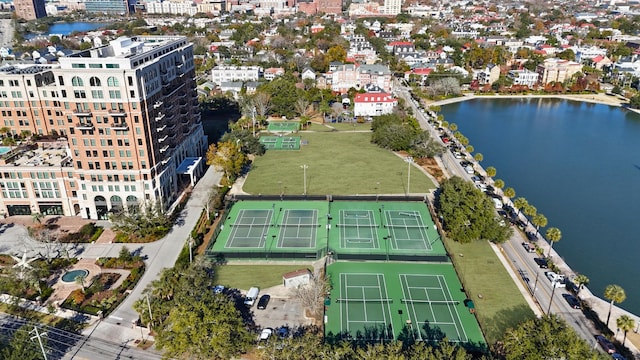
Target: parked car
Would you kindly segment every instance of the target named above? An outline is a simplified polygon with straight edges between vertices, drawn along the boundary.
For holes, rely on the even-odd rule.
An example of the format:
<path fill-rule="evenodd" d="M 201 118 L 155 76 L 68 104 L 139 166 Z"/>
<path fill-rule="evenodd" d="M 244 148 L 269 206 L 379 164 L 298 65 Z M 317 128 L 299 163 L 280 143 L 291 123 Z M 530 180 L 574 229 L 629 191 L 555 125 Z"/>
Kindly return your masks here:
<path fill-rule="evenodd" d="M 270 295 L 266 294 L 265 294 L 261 296 L 258 302 L 257 308 L 260 310 L 262 310 L 266 309 L 270 299 Z"/>
<path fill-rule="evenodd" d="M 272 335 L 273 331 L 271 328 L 264 328 L 260 334 L 259 339 L 261 341 L 267 341 L 270 337 Z"/>
<path fill-rule="evenodd" d="M 225 291 L 225 287 L 221 285 L 216 285 L 213 290 L 213 293 L 216 294 L 220 294 L 224 292 Z"/>
<path fill-rule="evenodd" d="M 560 274 L 558 274 L 552 271 L 547 271 L 549 272 L 545 272 L 545 275 L 555 288 L 556 287 L 566 287 L 565 280 L 565 276 Z"/>
<path fill-rule="evenodd" d="M 522 242 L 522 245 L 525 250 L 530 253 L 534 253 L 535 251 L 535 247 L 526 242 Z"/>
<path fill-rule="evenodd" d="M 613 359 L 618 360 L 625 360 L 627 359 L 620 354 L 618 353 L 613 353 L 612 356 Z"/>
<path fill-rule="evenodd" d="M 606 352 L 610 354 L 613 354 L 617 352 L 615 347 L 607 338 L 602 335 L 597 335 L 596 338 L 597 341 L 604 350 Z"/>
<path fill-rule="evenodd" d="M 534 260 L 539 267 L 544 269 L 548 268 L 548 262 L 546 258 L 534 258 Z"/>
<path fill-rule="evenodd" d="M 579 309 L 581 308 L 580 303 L 580 301 L 574 296 L 570 294 L 562 294 L 563 297 L 568 304 L 574 309 Z"/>

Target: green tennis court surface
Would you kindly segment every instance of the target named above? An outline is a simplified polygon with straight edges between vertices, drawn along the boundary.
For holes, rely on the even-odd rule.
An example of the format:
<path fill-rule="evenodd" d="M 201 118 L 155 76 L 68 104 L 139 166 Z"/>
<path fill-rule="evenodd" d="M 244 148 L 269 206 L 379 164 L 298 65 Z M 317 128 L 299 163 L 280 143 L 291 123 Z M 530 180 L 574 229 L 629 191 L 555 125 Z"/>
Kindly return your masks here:
<path fill-rule="evenodd" d="M 300 126 L 299 122 L 293 121 L 270 121 L 267 127 L 267 131 L 274 133 L 288 133 L 298 131 Z"/>
<path fill-rule="evenodd" d="M 451 264 L 379 263 L 364 263 L 338 262 L 327 267 L 327 273 L 332 284 L 332 291 L 328 300 L 325 313 L 325 333 L 329 337 L 370 340 L 414 339 L 418 341 L 438 341 L 445 337 L 451 341 L 467 343 L 484 344 L 484 339 L 474 316 L 465 305 L 466 296 L 461 290 L 461 285 Z"/>
<path fill-rule="evenodd" d="M 330 251 L 336 259 L 371 260 L 398 260 L 449 261 L 446 252 L 425 204 L 421 202 L 359 201 L 306 201 L 276 200 L 272 201 L 244 200 L 235 203 L 229 211 L 212 246 L 207 251 L 209 256 L 252 258 L 287 257 L 319 258 Z"/>
<path fill-rule="evenodd" d="M 267 149 L 282 150 L 299 150 L 300 148 L 301 141 L 299 136 L 261 136 L 259 140 L 262 145 Z"/>

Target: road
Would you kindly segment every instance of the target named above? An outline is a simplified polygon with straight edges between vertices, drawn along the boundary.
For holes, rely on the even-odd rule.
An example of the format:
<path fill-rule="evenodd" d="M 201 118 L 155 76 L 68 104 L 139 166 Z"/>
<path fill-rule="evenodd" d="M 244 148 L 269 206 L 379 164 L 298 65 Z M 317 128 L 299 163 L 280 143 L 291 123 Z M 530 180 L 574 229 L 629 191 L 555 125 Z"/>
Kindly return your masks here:
<path fill-rule="evenodd" d="M 525 236 L 516 226 L 511 225 L 514 229 L 512 237 L 501 246 L 501 252 L 507 260 L 511 268 L 506 269 L 515 274 L 517 278 L 529 292 L 523 292 L 523 296 L 532 298 L 537 305 L 540 311 L 545 313 L 550 312 L 561 317 L 584 339 L 595 346 L 594 336 L 597 332 L 591 321 L 586 318 L 580 309 L 572 309 L 561 295 L 569 292 L 564 288 L 554 288 L 543 272 L 549 269 L 541 269 L 534 260 L 537 254 L 527 252 L 521 243 L 528 241 Z M 396 94 L 404 99 L 406 103 L 412 110 L 422 129 L 430 131 L 431 135 L 443 145 L 447 145 L 439 139 L 440 133 L 428 123 L 428 119 L 418 107 L 417 103 L 412 99 L 409 89 L 396 82 L 395 90 Z M 440 158 L 449 176 L 458 176 L 471 182 L 471 175 L 466 172 L 449 150 L 445 151 Z M 478 164 L 474 164 L 475 171 L 484 172 Z M 526 232 L 535 230 L 529 223 Z M 546 241 L 542 246 L 546 254 L 547 245 Z M 511 203 L 507 198 L 506 203 Z M 523 216 L 521 220 L 527 220 Z"/>

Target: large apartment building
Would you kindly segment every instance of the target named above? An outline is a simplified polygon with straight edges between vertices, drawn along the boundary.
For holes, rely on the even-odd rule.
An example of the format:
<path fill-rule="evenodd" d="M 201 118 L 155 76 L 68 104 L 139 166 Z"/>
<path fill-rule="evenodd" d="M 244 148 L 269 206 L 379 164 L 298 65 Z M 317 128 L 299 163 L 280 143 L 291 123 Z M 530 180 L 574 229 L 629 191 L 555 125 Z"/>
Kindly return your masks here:
<path fill-rule="evenodd" d="M 35 20 L 47 16 L 44 0 L 14 0 L 14 5 L 16 16 L 23 19 L 28 20 Z"/>
<path fill-rule="evenodd" d="M 203 157 L 206 151 L 207 140 L 202 127 L 196 91 L 193 46 L 183 36 L 140 36 L 132 38 L 122 37 L 100 46 L 59 59 L 59 63 L 50 65 L 17 64 L 0 67 L 0 126 L 9 128 L 13 134 L 53 135 L 50 141 L 38 142 L 11 149 L 0 148 L 0 170 L 0 214 L 27 215 L 36 212 L 44 214 L 73 215 L 94 219 L 105 219 L 109 213 L 147 202 L 160 202 L 165 209 L 176 200 L 183 189 L 192 184 L 204 171 Z"/>

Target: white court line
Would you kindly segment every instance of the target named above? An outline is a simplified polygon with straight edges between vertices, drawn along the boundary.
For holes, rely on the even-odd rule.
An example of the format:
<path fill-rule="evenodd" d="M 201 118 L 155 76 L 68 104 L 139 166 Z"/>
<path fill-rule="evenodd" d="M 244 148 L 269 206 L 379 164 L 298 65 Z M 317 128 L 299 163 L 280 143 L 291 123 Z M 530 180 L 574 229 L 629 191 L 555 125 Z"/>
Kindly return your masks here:
<path fill-rule="evenodd" d="M 460 336 L 460 332 L 458 330 L 458 333 L 460 341 L 468 341 L 468 337 L 461 319 L 460 320 L 460 315 L 457 309 L 457 308 L 454 307 L 455 312 L 459 323 L 459 327 L 457 323 L 456 325 L 456 329 L 461 328 L 462 332 L 464 335 L 464 339 Z M 446 282 L 444 284 L 444 288 L 446 288 L 447 292 L 448 293 L 450 298 L 453 299 L 452 295 L 448 286 Z M 455 320 L 453 317 L 452 315 L 452 319 Z"/>

